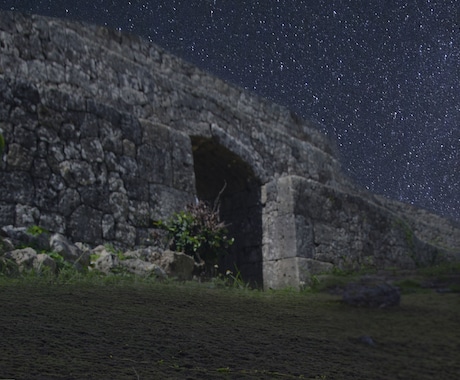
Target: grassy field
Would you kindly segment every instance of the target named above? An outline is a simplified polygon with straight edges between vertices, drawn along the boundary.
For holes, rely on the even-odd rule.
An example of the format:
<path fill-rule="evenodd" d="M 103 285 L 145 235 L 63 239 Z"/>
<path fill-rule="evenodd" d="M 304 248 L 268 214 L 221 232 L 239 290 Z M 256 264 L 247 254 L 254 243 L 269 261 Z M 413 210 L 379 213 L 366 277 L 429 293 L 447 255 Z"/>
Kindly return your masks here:
<path fill-rule="evenodd" d="M 438 292 L 433 288 L 424 289 L 420 284 L 429 281 L 456 289 L 459 274 L 432 273 L 398 280 L 404 290 L 400 306 L 392 309 L 371 309 L 353 308 L 342 303 L 340 297 L 325 290 L 297 292 L 292 290 L 265 292 L 212 287 L 208 284 L 165 284 L 138 280 L 134 278 L 97 280 L 75 279 L 70 281 L 42 279 L 0 279 L 0 379 L 401 379 L 460 379 L 460 294 L 456 292 Z M 361 336 L 371 337 L 374 346 L 362 341 Z M 329 278 L 320 280 L 330 285 L 333 281 Z M 345 282 L 342 275 L 336 282 Z"/>

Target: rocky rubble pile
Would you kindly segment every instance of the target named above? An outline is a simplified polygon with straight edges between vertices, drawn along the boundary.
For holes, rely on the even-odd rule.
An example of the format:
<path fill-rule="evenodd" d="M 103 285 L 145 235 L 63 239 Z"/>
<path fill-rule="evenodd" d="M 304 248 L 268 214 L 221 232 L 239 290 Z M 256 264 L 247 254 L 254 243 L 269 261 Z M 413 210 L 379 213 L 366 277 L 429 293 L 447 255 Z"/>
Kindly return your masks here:
<path fill-rule="evenodd" d="M 173 278 L 181 280 L 191 280 L 196 266 L 194 259 L 186 254 L 154 247 L 141 248 L 124 252 L 116 251 L 113 247 L 100 245 L 92 249 L 84 243 L 72 243 L 64 236 L 58 233 L 49 234 L 45 231 L 35 231 L 21 227 L 6 226 L 0 229 L 0 269 L 14 268 L 21 273 L 27 271 L 49 271 L 56 274 L 63 265 L 72 267 L 79 271 L 89 270 L 107 274 L 124 272 L 142 276 L 153 276 L 159 278 Z"/>

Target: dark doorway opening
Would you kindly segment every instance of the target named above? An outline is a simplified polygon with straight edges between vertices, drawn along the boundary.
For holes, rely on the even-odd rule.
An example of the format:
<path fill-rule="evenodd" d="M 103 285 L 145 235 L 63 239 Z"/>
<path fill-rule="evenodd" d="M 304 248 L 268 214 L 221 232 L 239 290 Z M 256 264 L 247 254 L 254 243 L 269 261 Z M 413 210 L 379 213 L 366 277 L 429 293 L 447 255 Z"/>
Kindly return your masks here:
<path fill-rule="evenodd" d="M 208 201 L 212 206 L 218 197 L 220 202 L 220 218 L 228 225 L 229 235 L 235 238 L 235 243 L 231 246 L 229 254 L 222 258 L 219 263 L 219 270 L 223 273 L 230 269 L 234 274 L 238 270 L 246 282 L 259 287 L 263 285 L 262 270 L 262 211 L 260 199 L 260 182 L 249 165 L 238 156 L 225 147 L 210 138 L 198 137 L 191 137 L 192 144 L 197 195 L 200 200 Z"/>

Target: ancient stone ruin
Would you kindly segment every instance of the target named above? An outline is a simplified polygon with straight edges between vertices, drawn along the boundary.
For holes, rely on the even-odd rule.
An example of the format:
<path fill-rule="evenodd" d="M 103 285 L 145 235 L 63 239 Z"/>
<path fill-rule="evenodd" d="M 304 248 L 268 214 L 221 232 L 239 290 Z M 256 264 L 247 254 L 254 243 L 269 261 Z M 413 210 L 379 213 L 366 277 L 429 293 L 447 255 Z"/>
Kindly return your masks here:
<path fill-rule="evenodd" d="M 224 270 L 236 266 L 246 279 L 268 288 L 297 287 L 315 274 L 334 268 L 387 267 L 410 268 L 458 258 L 460 249 L 460 229 L 458 224 L 420 210 L 373 195 L 356 186 L 342 174 L 335 147 L 310 122 L 299 119 L 285 108 L 258 97 L 208 74 L 140 38 L 91 25 L 7 12 L 0 14 L 0 131 L 6 142 L 0 169 L 0 226 L 23 226 L 38 225 L 50 231 L 63 234 L 73 241 L 96 245 L 107 242 L 126 248 L 149 245 L 153 220 L 168 217 L 197 198 L 213 202 L 225 184 L 220 211 L 235 239 L 232 251 L 220 265 Z"/>

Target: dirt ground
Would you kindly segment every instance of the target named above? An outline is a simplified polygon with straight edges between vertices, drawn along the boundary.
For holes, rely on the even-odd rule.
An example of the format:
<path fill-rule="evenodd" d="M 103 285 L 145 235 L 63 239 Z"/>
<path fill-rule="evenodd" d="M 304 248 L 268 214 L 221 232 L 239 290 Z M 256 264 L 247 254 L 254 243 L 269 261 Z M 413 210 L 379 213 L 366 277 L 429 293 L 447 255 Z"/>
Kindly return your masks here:
<path fill-rule="evenodd" d="M 441 294 L 433 291 L 403 295 L 401 306 L 391 309 L 372 310 L 352 308 L 341 303 L 338 296 L 323 293 L 319 294 L 287 292 L 268 293 L 209 288 L 205 286 L 125 284 L 121 285 L 18 283 L 0 283 L 0 379 L 250 379 L 460 379 L 460 293 Z M 369 336 L 374 344 L 365 343 L 361 336 Z"/>

